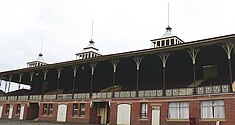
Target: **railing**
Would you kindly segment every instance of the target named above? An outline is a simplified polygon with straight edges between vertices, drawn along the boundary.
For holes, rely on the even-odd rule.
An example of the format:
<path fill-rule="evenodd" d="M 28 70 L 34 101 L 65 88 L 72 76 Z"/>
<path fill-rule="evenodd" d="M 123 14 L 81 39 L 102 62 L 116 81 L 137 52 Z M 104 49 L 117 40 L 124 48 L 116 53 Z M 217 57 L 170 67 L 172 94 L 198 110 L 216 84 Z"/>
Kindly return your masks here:
<path fill-rule="evenodd" d="M 48 100 L 56 100 L 54 99 L 63 100 L 68 100 L 75 99 L 79 100 L 90 99 L 102 99 L 121 98 L 134 98 L 138 97 L 141 98 L 148 97 L 146 98 L 162 97 L 164 96 L 163 91 L 164 90 L 139 90 L 138 92 L 134 91 L 130 91 L 110 92 L 104 92 L 92 93 L 90 97 L 90 93 L 85 93 L 65 94 L 58 94 L 57 97 L 54 93 L 54 95 L 36 95 L 24 96 L 26 95 L 20 96 L 2 96 L 0 97 L 0 101 L 15 101 L 17 100 L 28 101 L 28 99 L 31 101 Z M 197 95 L 212 94 L 224 93 L 228 93 L 232 90 L 230 90 L 231 85 L 213 85 L 215 86 L 211 86 L 197 87 L 196 90 L 195 94 Z M 193 95 L 194 93 L 194 88 L 180 88 L 178 89 L 166 89 L 165 94 L 166 97 L 175 96 L 186 96 Z"/>

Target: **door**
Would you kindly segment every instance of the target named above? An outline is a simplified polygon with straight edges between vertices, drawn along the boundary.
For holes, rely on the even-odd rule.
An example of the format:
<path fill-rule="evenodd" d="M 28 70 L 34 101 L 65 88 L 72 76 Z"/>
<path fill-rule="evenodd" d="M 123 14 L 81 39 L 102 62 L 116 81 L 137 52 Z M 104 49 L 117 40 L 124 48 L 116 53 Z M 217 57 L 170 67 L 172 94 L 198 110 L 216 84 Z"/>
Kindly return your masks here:
<path fill-rule="evenodd" d="M 60 104 L 58 107 L 57 118 L 57 122 L 66 122 L 67 109 L 67 105 L 65 104 Z"/>
<path fill-rule="evenodd" d="M 0 106 L 0 118 L 2 118 L 3 106 Z"/>
<path fill-rule="evenodd" d="M 160 125 L 160 106 L 152 106 L 152 124 L 150 125 Z"/>
<path fill-rule="evenodd" d="M 22 105 L 21 104 L 20 113 L 19 119 L 22 120 L 23 120 L 24 112 L 24 107 L 26 106 Z"/>
<path fill-rule="evenodd" d="M 130 125 L 131 113 L 131 105 L 129 104 L 120 104 L 119 106 L 118 104 L 117 117 L 117 124 L 128 125 Z"/>
<path fill-rule="evenodd" d="M 13 105 L 10 105 L 9 114 L 8 118 L 11 119 L 12 118 L 13 110 Z"/>

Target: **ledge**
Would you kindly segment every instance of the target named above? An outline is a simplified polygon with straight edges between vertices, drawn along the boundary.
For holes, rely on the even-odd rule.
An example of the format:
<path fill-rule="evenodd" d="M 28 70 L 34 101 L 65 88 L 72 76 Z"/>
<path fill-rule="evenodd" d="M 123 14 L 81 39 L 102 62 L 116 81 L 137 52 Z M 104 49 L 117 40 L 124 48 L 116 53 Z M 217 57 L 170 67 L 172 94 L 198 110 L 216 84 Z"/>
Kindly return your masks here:
<path fill-rule="evenodd" d="M 226 121 L 226 119 L 224 118 L 204 118 L 202 119 L 202 118 L 198 120 L 200 121 Z"/>
<path fill-rule="evenodd" d="M 148 118 L 140 118 L 137 120 L 142 121 L 148 121 Z"/>
<path fill-rule="evenodd" d="M 187 119 L 167 119 L 167 121 L 182 122 L 187 122 L 191 120 Z"/>

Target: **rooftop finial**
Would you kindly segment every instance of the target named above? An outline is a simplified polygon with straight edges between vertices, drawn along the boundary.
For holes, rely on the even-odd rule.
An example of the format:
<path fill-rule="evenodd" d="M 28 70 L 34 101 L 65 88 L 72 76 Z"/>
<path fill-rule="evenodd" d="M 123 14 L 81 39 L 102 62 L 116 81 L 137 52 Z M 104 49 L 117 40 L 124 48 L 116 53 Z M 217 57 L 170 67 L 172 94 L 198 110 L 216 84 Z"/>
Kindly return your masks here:
<path fill-rule="evenodd" d="M 94 20 L 92 20 L 91 35 L 91 40 L 88 42 L 93 43 L 95 42 L 92 40 L 93 38 L 93 30 Z"/>
<path fill-rule="evenodd" d="M 168 3 L 168 28 L 169 26 L 169 1 Z"/>
<path fill-rule="evenodd" d="M 38 54 L 39 57 L 35 60 L 39 60 L 44 61 L 43 57 L 42 59 L 43 55 L 42 53 L 43 47 L 44 38 L 42 38 L 41 46 L 39 56 Z"/>
<path fill-rule="evenodd" d="M 170 10 L 169 5 L 169 1 L 168 3 L 168 25 L 166 29 L 167 31 L 171 31 L 172 28 L 169 26 L 170 15 L 169 8 Z"/>
<path fill-rule="evenodd" d="M 42 51 L 43 47 L 43 43 L 44 39 L 42 37 L 41 49 L 40 50 L 39 57 L 42 57 L 43 56 Z"/>

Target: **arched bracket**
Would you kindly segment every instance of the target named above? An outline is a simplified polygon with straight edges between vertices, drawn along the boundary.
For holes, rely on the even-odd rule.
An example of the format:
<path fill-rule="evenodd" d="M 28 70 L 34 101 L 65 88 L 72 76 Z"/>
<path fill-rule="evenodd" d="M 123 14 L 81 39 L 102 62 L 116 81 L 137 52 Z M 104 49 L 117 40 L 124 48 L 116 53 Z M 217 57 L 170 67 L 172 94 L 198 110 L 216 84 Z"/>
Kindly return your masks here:
<path fill-rule="evenodd" d="M 61 73 L 63 69 L 64 68 L 57 68 L 58 76 L 58 80 L 61 76 Z"/>
<path fill-rule="evenodd" d="M 197 55 L 201 48 L 197 47 L 193 48 L 190 48 L 184 51 L 188 52 L 192 60 L 192 63 L 195 64 L 196 63 L 196 59 Z"/>
<path fill-rule="evenodd" d="M 113 72 L 116 72 L 116 69 L 120 60 L 111 60 L 111 61 L 113 68 Z"/>
<path fill-rule="evenodd" d="M 22 82 L 23 73 L 20 73 L 19 76 L 19 83 Z"/>
<path fill-rule="evenodd" d="M 138 71 L 140 67 L 141 62 L 143 58 L 143 56 L 136 56 L 132 59 L 135 61 L 137 70 Z"/>
<path fill-rule="evenodd" d="M 46 80 L 47 76 L 48 70 L 43 70 L 44 76 L 43 75 L 44 82 Z"/>
<path fill-rule="evenodd" d="M 162 61 L 164 69 L 166 67 L 166 63 L 168 58 L 170 54 L 171 53 L 160 53 L 162 54 L 158 54 L 158 55 Z"/>
<path fill-rule="evenodd" d="M 73 67 L 72 65 L 73 71 L 73 77 L 76 77 L 77 71 L 77 70 L 79 66 L 75 65 Z"/>
<path fill-rule="evenodd" d="M 233 47 L 235 44 L 234 42 L 230 41 L 231 42 L 226 42 L 222 44 L 219 45 L 225 50 L 227 54 L 227 57 L 230 61 Z"/>
<path fill-rule="evenodd" d="M 33 78 L 34 72 L 30 72 L 30 82 L 34 81 L 33 80 Z"/>
<path fill-rule="evenodd" d="M 93 63 L 89 64 L 91 68 L 91 74 L 94 75 L 95 68 L 97 64 L 98 63 Z"/>

